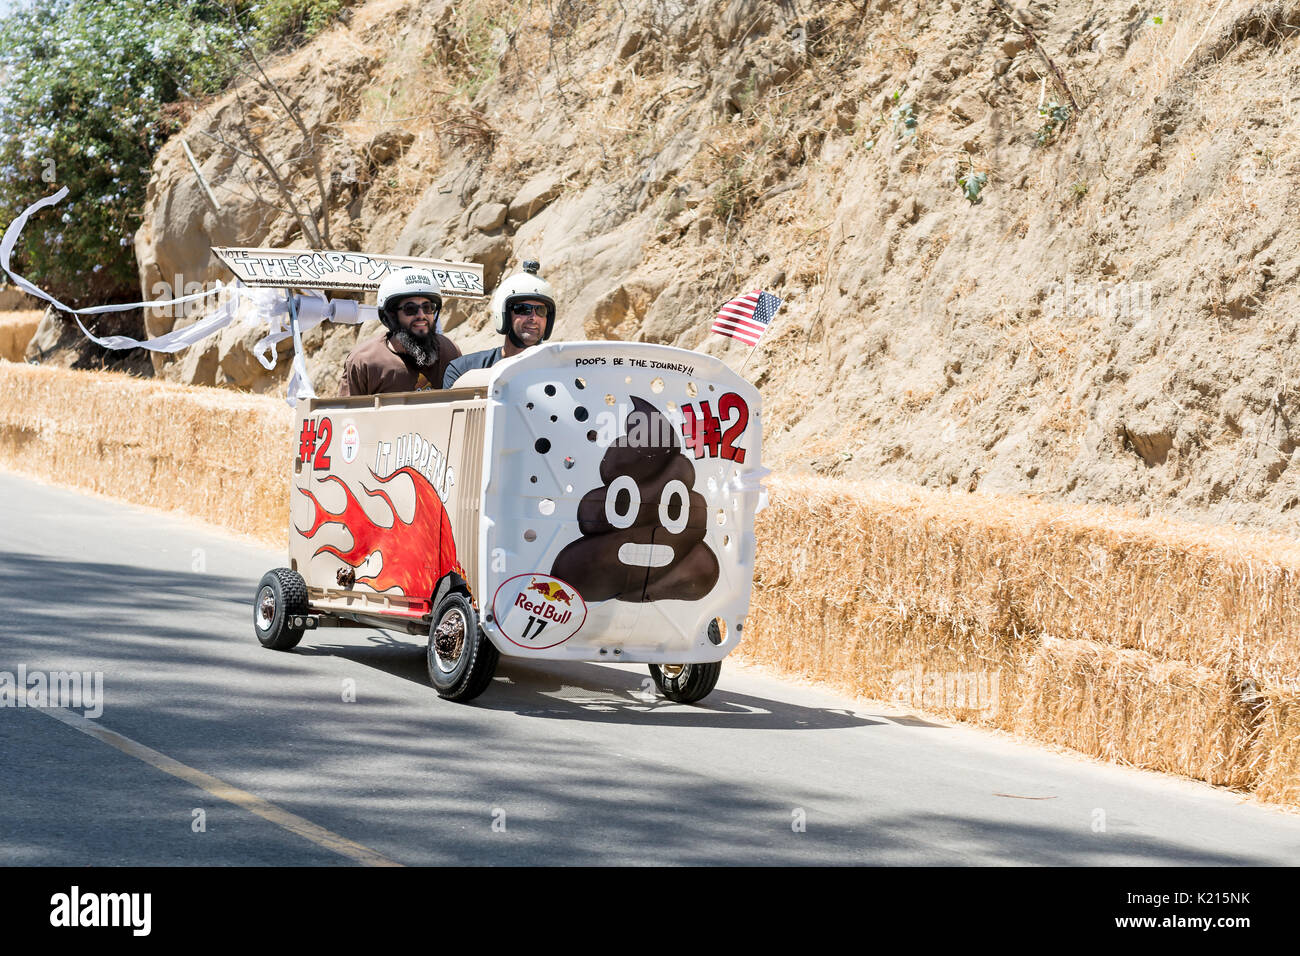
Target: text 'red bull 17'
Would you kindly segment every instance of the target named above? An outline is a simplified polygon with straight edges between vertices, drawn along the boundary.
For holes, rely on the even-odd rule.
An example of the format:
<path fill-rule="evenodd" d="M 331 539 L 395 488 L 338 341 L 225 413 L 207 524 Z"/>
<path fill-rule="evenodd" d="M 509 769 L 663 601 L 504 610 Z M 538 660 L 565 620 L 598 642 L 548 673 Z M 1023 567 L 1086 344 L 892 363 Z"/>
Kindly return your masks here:
<path fill-rule="evenodd" d="M 283 651 L 297 645 L 308 628 L 364 625 L 428 636 L 427 667 L 434 688 L 445 698 L 468 701 L 488 688 L 500 654 L 520 658 L 648 664 L 661 693 L 677 702 L 697 702 L 716 686 L 722 659 L 739 643 L 750 602 L 754 556 L 753 520 L 762 498 L 760 394 L 716 358 L 669 347 L 619 341 L 547 344 L 461 378 L 455 389 L 301 402 L 292 456 L 289 567 L 268 572 L 259 585 L 254 610 L 256 636 L 267 647 Z"/>

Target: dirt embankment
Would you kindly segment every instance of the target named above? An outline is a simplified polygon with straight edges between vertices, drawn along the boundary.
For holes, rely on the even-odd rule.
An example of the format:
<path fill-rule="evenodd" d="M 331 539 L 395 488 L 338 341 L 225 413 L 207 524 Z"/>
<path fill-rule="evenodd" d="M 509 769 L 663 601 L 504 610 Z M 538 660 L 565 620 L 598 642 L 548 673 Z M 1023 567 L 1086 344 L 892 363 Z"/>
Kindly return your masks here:
<path fill-rule="evenodd" d="M 744 349 L 707 334 L 718 304 L 759 285 L 786 299 L 778 321 L 747 367 L 765 394 L 769 459 L 778 467 L 846 477 L 889 477 L 922 485 L 1116 504 L 1296 532 L 1300 523 L 1300 397 L 1291 350 L 1300 326 L 1300 120 L 1296 112 L 1300 3 L 1174 0 L 1158 10 L 1124 0 L 1048 0 L 1003 14 L 1010 4 L 852 0 L 815 5 L 749 0 L 524 3 L 520 0 L 373 0 L 271 70 L 304 124 L 294 127 L 252 89 L 247 110 L 229 96 L 197 109 L 184 133 L 222 207 L 206 201 L 176 137 L 160 154 L 136 247 L 146 296 L 162 281 L 204 282 L 221 275 L 209 244 L 305 245 L 302 216 L 284 211 L 268 178 L 235 149 L 252 129 L 310 211 L 313 188 L 326 194 L 331 245 L 383 252 L 464 256 L 484 263 L 490 280 L 523 256 L 537 256 L 562 295 L 557 336 L 660 341 L 744 359 Z M 275 388 L 230 329 L 220 341 L 156 366 L 165 377 L 263 391 Z M 319 329 L 309 340 L 317 383 L 328 392 L 356 329 Z M 492 342 L 485 309 L 449 315 L 450 333 L 468 350 Z M 151 318 L 154 334 L 176 318 Z"/>

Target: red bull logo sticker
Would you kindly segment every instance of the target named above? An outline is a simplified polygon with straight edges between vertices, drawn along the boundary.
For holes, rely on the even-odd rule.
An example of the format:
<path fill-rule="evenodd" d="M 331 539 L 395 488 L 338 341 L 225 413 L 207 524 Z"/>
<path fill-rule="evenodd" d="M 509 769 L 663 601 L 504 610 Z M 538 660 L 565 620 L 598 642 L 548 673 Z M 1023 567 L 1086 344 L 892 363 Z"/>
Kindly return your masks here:
<path fill-rule="evenodd" d="M 345 463 L 350 463 L 357 459 L 360 446 L 360 438 L 359 431 L 354 422 L 349 421 L 344 424 L 341 437 L 340 446 L 342 458 Z"/>
<path fill-rule="evenodd" d="M 587 611 L 586 603 L 576 589 L 566 581 L 541 572 L 511 576 L 497 589 L 492 606 L 493 618 L 503 635 L 519 647 L 538 650 L 558 646 L 577 633 L 585 622 Z"/>

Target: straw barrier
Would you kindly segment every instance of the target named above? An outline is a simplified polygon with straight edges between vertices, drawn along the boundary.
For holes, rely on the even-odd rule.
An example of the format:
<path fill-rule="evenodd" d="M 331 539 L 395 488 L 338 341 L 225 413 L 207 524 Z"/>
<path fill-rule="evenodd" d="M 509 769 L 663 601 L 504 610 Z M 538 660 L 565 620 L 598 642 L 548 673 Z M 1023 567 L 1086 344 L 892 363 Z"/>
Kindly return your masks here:
<path fill-rule="evenodd" d="M 283 547 L 287 530 L 291 412 L 283 401 L 219 389 L 177 385 L 104 372 L 90 373 L 0 362 L 0 467 L 42 480 L 185 514 Z"/>
<path fill-rule="evenodd" d="M 929 711 L 1023 734 L 1120 763 L 1173 772 L 1255 793 L 1273 801 L 1300 804 L 1300 543 L 1278 535 L 1131 517 L 1106 509 L 927 491 L 888 483 L 849 483 L 818 478 L 788 477 L 772 482 L 772 504 L 759 515 L 755 597 L 739 655 L 857 694 L 907 703 Z"/>
<path fill-rule="evenodd" d="M 771 505 L 758 516 L 755 591 L 738 656 L 859 694 L 1026 735 L 1115 762 L 1168 771 L 1254 793 L 1269 801 L 1300 805 L 1300 542 L 1277 535 L 1126 516 L 1113 510 L 932 491 L 897 485 L 788 476 L 771 479 Z M 292 414 L 277 398 L 143 381 L 106 373 L 71 372 L 0 363 L 0 468 L 190 515 L 284 547 Z"/>

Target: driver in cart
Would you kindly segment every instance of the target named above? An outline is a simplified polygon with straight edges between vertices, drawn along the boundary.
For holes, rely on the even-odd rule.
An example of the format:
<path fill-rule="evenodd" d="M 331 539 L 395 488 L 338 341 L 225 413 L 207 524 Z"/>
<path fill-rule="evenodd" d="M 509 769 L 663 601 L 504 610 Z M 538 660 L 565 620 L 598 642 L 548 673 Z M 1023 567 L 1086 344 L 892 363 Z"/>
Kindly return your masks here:
<path fill-rule="evenodd" d="M 555 320 L 555 295 L 551 285 L 537 274 L 541 264 L 534 260 L 523 262 L 523 271 L 502 282 L 493 294 L 491 309 L 499 330 L 506 338 L 501 346 L 461 356 L 448 365 L 442 384 L 442 388 L 452 388 L 459 377 L 472 370 L 490 368 L 503 359 L 512 357 L 548 339 L 553 331 Z"/>

